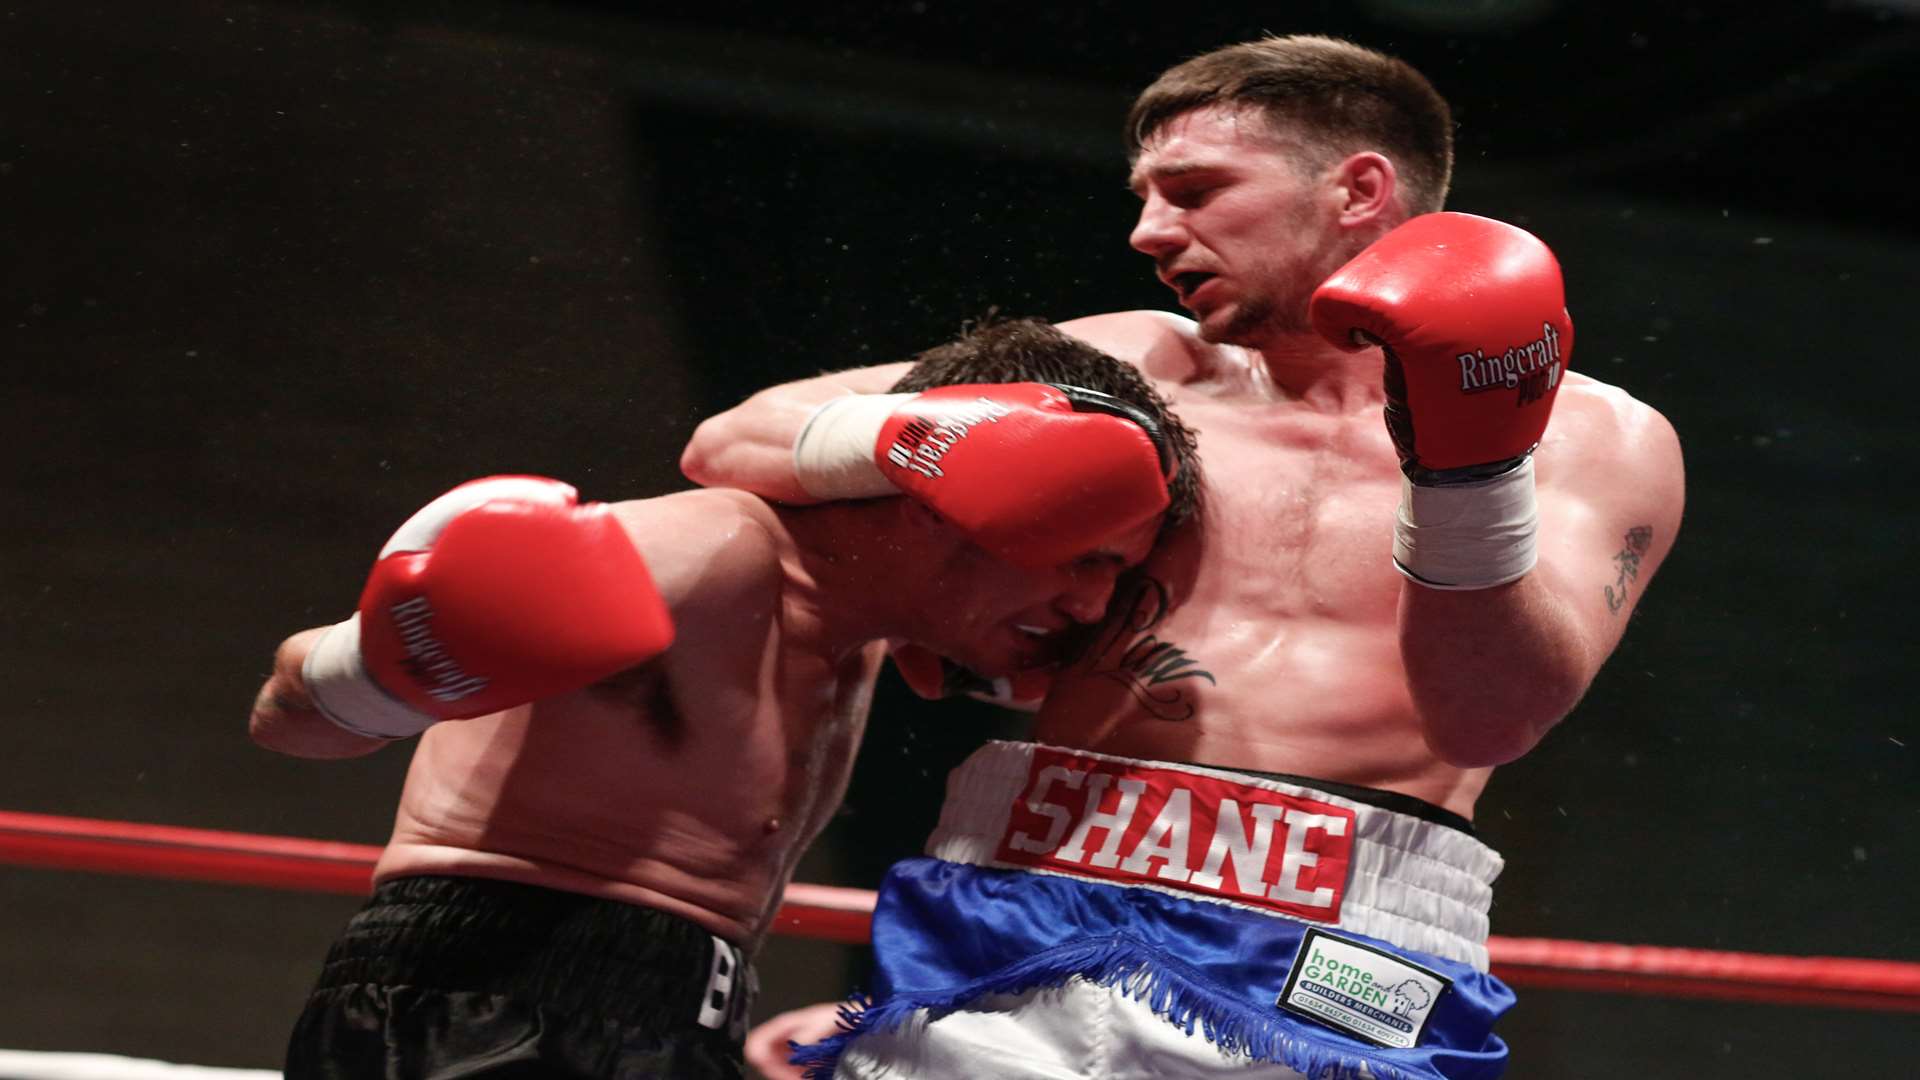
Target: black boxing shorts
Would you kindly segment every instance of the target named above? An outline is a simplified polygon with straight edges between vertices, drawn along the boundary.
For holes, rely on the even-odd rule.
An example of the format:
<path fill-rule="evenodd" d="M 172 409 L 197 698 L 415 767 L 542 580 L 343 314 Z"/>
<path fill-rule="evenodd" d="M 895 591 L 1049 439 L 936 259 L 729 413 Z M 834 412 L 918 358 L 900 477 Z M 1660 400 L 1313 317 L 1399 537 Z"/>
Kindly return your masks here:
<path fill-rule="evenodd" d="M 330 949 L 322 973 L 290 1037 L 285 1080 L 413 1080 L 430 1077 L 743 1079 L 742 1045 L 754 979 L 738 948 L 685 919 L 647 908 L 516 883 L 457 877 L 412 877 L 382 883 Z"/>

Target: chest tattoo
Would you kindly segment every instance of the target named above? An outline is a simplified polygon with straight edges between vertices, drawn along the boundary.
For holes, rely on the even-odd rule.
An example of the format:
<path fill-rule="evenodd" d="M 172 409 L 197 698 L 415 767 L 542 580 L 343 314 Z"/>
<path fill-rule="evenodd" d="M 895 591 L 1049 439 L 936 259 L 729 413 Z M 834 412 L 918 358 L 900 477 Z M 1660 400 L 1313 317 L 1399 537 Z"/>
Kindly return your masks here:
<path fill-rule="evenodd" d="M 1185 681 L 1199 679 L 1216 686 L 1217 680 L 1180 646 L 1153 633 L 1170 609 L 1170 596 L 1165 584 L 1146 576 L 1115 609 L 1117 613 L 1100 636 L 1092 655 L 1090 674 L 1123 684 L 1146 710 L 1157 719 L 1176 722 L 1190 719 L 1198 708 L 1188 691 L 1196 685 Z"/>

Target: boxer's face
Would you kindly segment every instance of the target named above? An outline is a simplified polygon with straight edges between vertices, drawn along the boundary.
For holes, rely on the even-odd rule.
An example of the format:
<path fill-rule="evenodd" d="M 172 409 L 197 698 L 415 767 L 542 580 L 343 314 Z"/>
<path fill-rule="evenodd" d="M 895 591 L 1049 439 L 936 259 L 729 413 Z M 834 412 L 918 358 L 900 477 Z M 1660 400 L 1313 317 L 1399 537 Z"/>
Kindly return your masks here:
<path fill-rule="evenodd" d="M 1281 138 L 1254 110 L 1211 105 L 1174 118 L 1144 142 L 1128 180 L 1142 204 L 1129 244 L 1155 261 L 1156 273 L 1193 315 L 1205 340 L 1259 347 L 1270 335 L 1308 331 L 1306 310 L 1313 288 L 1344 260 L 1333 255 L 1337 192 L 1327 185 L 1296 142 Z"/>
<path fill-rule="evenodd" d="M 993 677 L 1050 665 L 1068 658 L 1061 653 L 1075 637 L 1070 631 L 1102 620 L 1120 574 L 1143 561 L 1151 551 L 1160 522 L 1158 517 L 1071 562 L 1038 570 L 1014 566 L 963 540 L 954 541 L 927 584 L 933 602 L 923 608 L 932 616 L 912 636 L 915 641 L 980 674 Z"/>

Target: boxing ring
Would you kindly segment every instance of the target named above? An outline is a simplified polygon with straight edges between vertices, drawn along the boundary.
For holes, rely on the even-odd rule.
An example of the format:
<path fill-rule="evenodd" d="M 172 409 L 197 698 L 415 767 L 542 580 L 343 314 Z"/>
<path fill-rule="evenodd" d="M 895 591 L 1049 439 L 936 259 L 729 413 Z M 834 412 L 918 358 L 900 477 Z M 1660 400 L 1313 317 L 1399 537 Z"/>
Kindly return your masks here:
<path fill-rule="evenodd" d="M 1672 947 L 1492 935 L 1488 942 L 1493 972 L 1516 989 L 1535 988 L 1920 1014 L 1920 963 L 1847 957 L 1793 956 Z M 0 864 L 347 895 L 366 895 L 380 846 L 0 810 Z M 278 1074 L 256 1070 L 210 1069 L 89 1054 L 41 1054 L 0 1050 L 0 1078 L 44 1080 L 264 1080 Z M 865 944 L 869 935 L 874 896 L 869 890 L 796 883 L 789 886 L 776 918 L 775 933 L 847 944 Z"/>

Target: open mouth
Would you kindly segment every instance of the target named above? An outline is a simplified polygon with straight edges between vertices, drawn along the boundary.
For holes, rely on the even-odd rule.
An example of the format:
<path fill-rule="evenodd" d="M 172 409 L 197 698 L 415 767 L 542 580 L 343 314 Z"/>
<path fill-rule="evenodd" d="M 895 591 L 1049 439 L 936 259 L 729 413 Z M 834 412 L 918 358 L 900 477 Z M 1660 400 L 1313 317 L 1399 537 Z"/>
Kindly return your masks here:
<path fill-rule="evenodd" d="M 1170 282 L 1179 296 L 1183 301 L 1188 299 L 1204 285 L 1217 275 L 1196 271 L 1188 271 L 1173 275 Z"/>
<path fill-rule="evenodd" d="M 1098 629 L 1096 625 L 1071 622 L 1060 626 L 1050 628 L 1034 624 L 1012 624 L 1012 628 L 1020 638 L 1031 643 L 1034 650 L 1027 657 L 1028 665 L 1038 668 L 1055 669 L 1064 667 L 1078 661 L 1092 646 Z"/>

